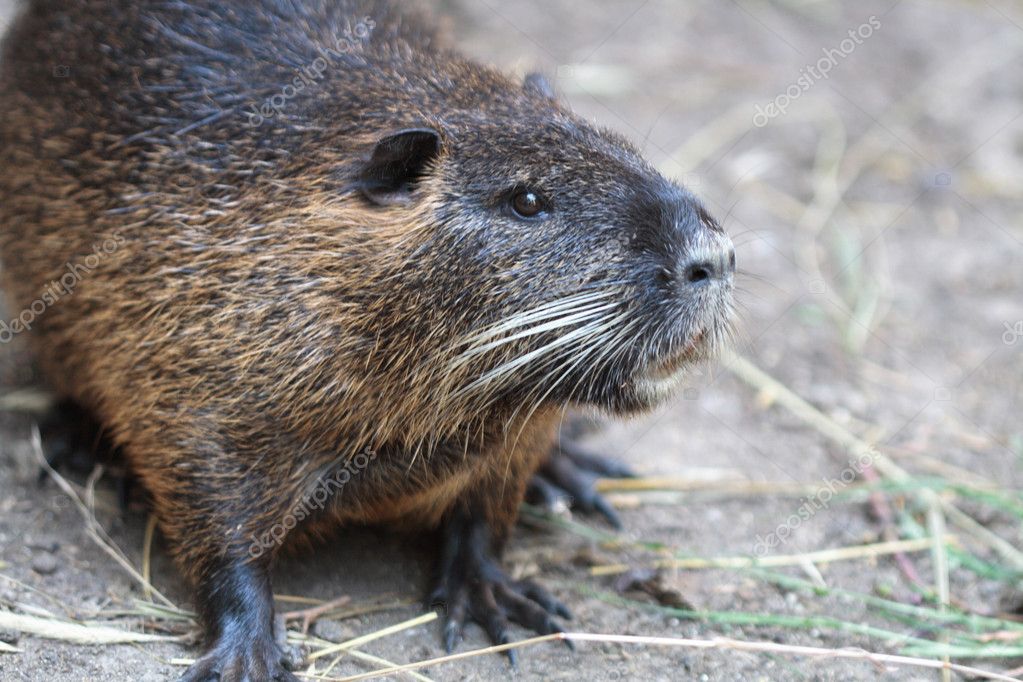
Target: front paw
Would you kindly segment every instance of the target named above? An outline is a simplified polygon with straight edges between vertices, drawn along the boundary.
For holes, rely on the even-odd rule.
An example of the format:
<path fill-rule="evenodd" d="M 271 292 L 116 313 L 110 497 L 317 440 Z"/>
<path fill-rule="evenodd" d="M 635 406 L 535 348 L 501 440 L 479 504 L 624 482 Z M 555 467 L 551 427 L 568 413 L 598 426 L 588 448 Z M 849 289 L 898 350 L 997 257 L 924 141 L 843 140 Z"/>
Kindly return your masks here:
<path fill-rule="evenodd" d="M 482 626 L 495 646 L 512 641 L 507 631 L 512 621 L 543 635 L 565 631 L 551 616 L 571 619 L 571 614 L 567 608 L 543 588 L 529 580 L 514 580 L 507 575 L 492 556 L 487 545 L 487 534 L 480 531 L 480 521 L 464 520 L 451 524 L 446 530 L 445 544 L 437 584 L 428 599 L 430 608 L 441 605 L 446 609 L 443 638 L 446 651 L 450 654 L 462 637 L 465 624 L 471 620 Z M 512 665 L 516 664 L 515 650 L 507 650 Z"/>
<path fill-rule="evenodd" d="M 298 682 L 298 678 L 288 671 L 288 662 L 277 643 L 268 638 L 251 638 L 250 633 L 239 633 L 234 636 L 225 636 L 191 666 L 180 679 L 181 682 Z"/>

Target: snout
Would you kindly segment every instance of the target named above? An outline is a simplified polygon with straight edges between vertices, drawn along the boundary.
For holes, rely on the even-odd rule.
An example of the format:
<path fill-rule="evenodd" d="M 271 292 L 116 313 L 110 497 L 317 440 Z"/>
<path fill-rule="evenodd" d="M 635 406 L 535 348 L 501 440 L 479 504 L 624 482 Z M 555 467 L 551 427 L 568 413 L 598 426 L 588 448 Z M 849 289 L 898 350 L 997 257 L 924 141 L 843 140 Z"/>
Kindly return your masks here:
<path fill-rule="evenodd" d="M 677 257 L 675 266 L 677 287 L 683 295 L 693 293 L 702 288 L 720 286 L 730 287 L 734 276 L 736 264 L 734 245 L 729 237 L 716 226 L 712 228 L 701 226 L 697 232 L 688 234 L 686 246 Z"/>
<path fill-rule="evenodd" d="M 683 259 L 680 265 L 682 283 L 687 286 L 703 286 L 721 282 L 731 281 L 735 270 L 735 251 L 730 239 L 723 236 L 716 241 L 721 242 L 711 248 L 702 250 L 698 253 L 689 255 Z"/>
<path fill-rule="evenodd" d="M 661 267 L 660 279 L 672 296 L 686 298 L 703 289 L 729 289 L 732 282 L 736 266 L 734 245 L 723 229 L 697 198 L 673 185 L 665 185 L 657 196 L 656 207 L 645 212 L 654 219 L 647 233 L 650 241 L 637 243 L 640 252 L 655 255 Z"/>
<path fill-rule="evenodd" d="M 701 225 L 685 234 L 681 240 L 683 248 L 676 252 L 672 267 L 671 285 L 660 293 L 660 305 L 651 308 L 650 330 L 646 345 L 648 352 L 637 362 L 632 396 L 639 405 L 652 406 L 666 399 L 677 389 L 686 369 L 694 363 L 712 356 L 716 353 L 730 326 L 736 257 L 732 240 L 713 222 L 710 226 Z"/>

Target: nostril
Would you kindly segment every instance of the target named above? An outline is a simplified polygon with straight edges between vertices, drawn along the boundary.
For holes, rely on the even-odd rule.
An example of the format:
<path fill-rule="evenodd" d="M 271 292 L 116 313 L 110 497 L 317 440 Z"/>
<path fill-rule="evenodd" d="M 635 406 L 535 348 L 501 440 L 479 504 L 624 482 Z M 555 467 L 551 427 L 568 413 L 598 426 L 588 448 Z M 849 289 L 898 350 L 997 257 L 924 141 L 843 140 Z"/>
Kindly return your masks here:
<path fill-rule="evenodd" d="M 729 269 L 734 272 L 736 265 L 736 257 L 735 252 L 733 247 L 729 252 L 729 259 L 728 261 L 729 265 Z"/>
<path fill-rule="evenodd" d="M 687 283 L 694 284 L 703 282 L 711 279 L 714 275 L 714 269 L 712 264 L 708 262 L 699 262 L 688 266 L 683 273 L 684 278 Z"/>

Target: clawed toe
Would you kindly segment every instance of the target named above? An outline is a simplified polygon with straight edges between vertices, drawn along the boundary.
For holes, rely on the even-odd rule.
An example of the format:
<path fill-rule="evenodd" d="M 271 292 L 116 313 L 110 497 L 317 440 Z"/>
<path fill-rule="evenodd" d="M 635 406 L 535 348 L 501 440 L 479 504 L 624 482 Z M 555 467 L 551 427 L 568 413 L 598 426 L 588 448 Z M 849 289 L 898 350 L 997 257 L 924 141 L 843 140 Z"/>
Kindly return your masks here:
<path fill-rule="evenodd" d="M 568 506 L 587 514 L 600 514 L 616 529 L 622 529 L 621 519 L 613 507 L 596 488 L 597 479 L 601 477 L 617 478 L 634 477 L 634 473 L 624 464 L 586 451 L 571 443 L 562 441 L 533 478 L 529 490 L 532 498 L 536 499 L 548 509 L 556 511 Z"/>
<path fill-rule="evenodd" d="M 178 682 L 298 682 L 298 678 L 288 670 L 288 662 L 279 647 L 273 641 L 255 640 L 239 641 L 232 639 L 213 646 L 208 652 L 189 667 Z"/>
<path fill-rule="evenodd" d="M 636 473 L 629 467 L 621 461 L 585 450 L 574 442 L 562 440 L 558 446 L 560 453 L 569 459 L 580 469 L 607 478 L 631 478 L 636 477 Z"/>
<path fill-rule="evenodd" d="M 543 635 L 565 631 L 553 616 L 571 619 L 570 610 L 546 590 L 529 580 L 512 580 L 481 545 L 481 537 L 464 524 L 454 524 L 442 557 L 438 586 L 429 596 L 430 606 L 443 605 L 446 611 L 443 629 L 443 642 L 446 650 L 451 653 L 462 638 L 465 624 L 471 620 L 483 628 L 494 645 L 502 645 L 512 641 L 509 631 L 512 622 Z M 514 667 L 517 661 L 515 650 L 509 649 L 505 652 Z"/>
<path fill-rule="evenodd" d="M 521 580 L 514 583 L 520 594 L 538 604 L 547 612 L 569 620 L 573 618 L 572 614 L 566 606 L 554 597 L 545 589 L 539 585 L 529 580 Z"/>
<path fill-rule="evenodd" d="M 470 620 L 482 626 L 492 643 L 496 645 L 506 644 L 512 641 L 508 631 L 512 622 L 543 635 L 565 631 L 552 616 L 570 619 L 572 615 L 567 608 L 543 589 L 527 581 L 513 581 L 503 575 L 498 580 L 474 579 L 472 585 L 457 589 L 452 597 L 435 600 L 434 604 L 441 603 L 446 607 L 443 638 L 446 651 L 450 654 L 462 639 L 465 623 Z M 506 652 L 513 666 L 517 658 L 513 649 Z"/>

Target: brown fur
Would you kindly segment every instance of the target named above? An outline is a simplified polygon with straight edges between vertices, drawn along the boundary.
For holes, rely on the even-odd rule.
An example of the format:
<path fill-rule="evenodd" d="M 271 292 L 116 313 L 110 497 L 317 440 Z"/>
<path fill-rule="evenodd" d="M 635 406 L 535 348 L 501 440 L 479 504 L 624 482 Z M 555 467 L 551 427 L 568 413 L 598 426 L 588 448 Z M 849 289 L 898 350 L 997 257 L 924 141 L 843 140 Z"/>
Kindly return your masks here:
<path fill-rule="evenodd" d="M 93 410 L 153 496 L 156 513 L 183 569 L 200 583 L 226 557 L 245 556 L 250 543 L 307 498 L 319 481 L 369 446 L 377 457 L 301 529 L 314 535 L 343 523 L 384 521 L 433 527 L 458 506 L 483 513 L 499 545 L 510 530 L 527 480 L 551 446 L 561 410 L 567 403 L 588 403 L 622 413 L 653 403 L 632 388 L 636 369 L 669 358 L 692 359 L 694 334 L 712 346 L 723 332 L 728 302 L 714 289 L 679 297 L 669 316 L 660 306 L 670 281 L 655 280 L 683 253 L 726 238 L 691 196 L 657 175 L 624 140 L 583 123 L 544 93 L 445 50 L 425 19 L 400 13 L 384 2 L 228 3 L 39 0 L 30 4 L 5 43 L 0 92 L 0 245 L 10 310 L 22 310 L 103 243 L 117 245 L 33 321 L 32 344 L 53 389 Z M 501 322 L 579 290 L 611 298 L 616 318 L 552 359 L 491 376 L 490 372 L 557 338 L 557 330 L 480 348 L 490 338 L 508 338 Z M 409 198 L 382 206 L 369 202 L 351 184 L 379 139 L 400 129 L 436 129 L 441 148 Z M 331 41 L 368 16 L 374 23 L 371 36 L 259 126 L 245 113 L 275 95 Z M 555 206 L 544 223 L 513 220 L 491 203 L 512 183 L 547 188 Z"/>

